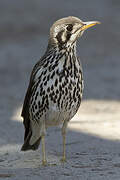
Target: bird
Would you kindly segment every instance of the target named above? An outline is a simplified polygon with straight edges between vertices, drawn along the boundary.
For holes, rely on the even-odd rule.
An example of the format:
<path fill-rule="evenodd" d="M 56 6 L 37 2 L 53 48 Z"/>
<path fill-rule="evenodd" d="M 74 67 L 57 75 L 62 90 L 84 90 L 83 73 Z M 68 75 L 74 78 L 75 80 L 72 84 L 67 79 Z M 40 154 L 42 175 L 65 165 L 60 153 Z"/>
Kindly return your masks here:
<path fill-rule="evenodd" d="M 68 123 L 74 116 L 77 112 L 80 106 L 82 98 L 84 86 L 83 73 L 82 67 L 80 59 L 77 55 L 76 48 L 76 42 L 82 35 L 85 30 L 101 22 L 97 21 L 91 21 L 85 22 L 76 17 L 72 16 L 68 16 L 58 20 L 51 26 L 49 35 L 48 44 L 45 53 L 35 65 L 33 68 L 24 101 L 21 115 L 23 118 L 23 122 L 25 130 L 24 137 L 24 143 L 21 149 L 22 151 L 33 150 L 37 150 L 41 141 L 42 145 L 42 164 L 43 166 L 47 165 L 46 153 L 45 148 L 45 139 L 46 131 L 49 126 L 55 126 L 62 125 L 61 131 L 63 139 L 63 153 L 61 161 L 66 163 L 66 132 Z"/>

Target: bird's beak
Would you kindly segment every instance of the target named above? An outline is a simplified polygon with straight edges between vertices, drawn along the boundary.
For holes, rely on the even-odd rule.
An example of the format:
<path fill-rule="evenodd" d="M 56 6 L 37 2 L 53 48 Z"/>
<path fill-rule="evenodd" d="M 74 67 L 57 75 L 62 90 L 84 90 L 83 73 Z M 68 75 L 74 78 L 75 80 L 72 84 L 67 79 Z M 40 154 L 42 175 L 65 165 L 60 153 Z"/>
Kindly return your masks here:
<path fill-rule="evenodd" d="M 102 24 L 98 21 L 90 21 L 88 22 L 83 22 L 83 26 L 79 29 L 83 31 L 97 24 Z"/>

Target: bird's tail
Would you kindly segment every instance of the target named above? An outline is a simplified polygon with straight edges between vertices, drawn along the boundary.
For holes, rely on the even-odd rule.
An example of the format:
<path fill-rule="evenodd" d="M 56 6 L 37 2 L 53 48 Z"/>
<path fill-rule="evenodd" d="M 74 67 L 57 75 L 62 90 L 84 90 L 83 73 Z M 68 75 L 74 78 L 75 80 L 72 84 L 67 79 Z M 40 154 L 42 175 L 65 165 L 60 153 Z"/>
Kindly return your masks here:
<path fill-rule="evenodd" d="M 34 131 L 32 132 L 30 125 L 30 121 L 24 121 L 25 130 L 24 143 L 21 149 L 21 151 L 33 150 L 37 150 L 39 146 L 41 138 L 39 132 L 39 126 L 34 126 Z M 28 123 L 25 123 L 26 122 Z"/>
<path fill-rule="evenodd" d="M 21 151 L 35 150 L 37 150 L 39 146 L 41 138 L 41 137 L 32 145 L 29 144 L 31 136 L 31 134 L 30 132 L 24 142 L 23 147 L 22 145 Z"/>

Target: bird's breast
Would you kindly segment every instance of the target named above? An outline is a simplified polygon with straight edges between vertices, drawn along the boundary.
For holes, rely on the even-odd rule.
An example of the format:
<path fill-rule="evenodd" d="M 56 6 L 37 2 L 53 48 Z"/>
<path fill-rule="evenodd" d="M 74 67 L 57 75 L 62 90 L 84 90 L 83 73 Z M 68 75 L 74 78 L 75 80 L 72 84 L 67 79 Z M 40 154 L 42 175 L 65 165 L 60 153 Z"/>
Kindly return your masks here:
<path fill-rule="evenodd" d="M 57 125 L 61 123 L 66 119 L 68 120 L 72 118 L 75 114 L 79 108 L 82 96 L 82 75 L 80 69 L 79 64 L 74 65 L 70 67 L 65 66 L 65 58 L 67 57 L 64 57 L 58 61 L 54 63 L 49 65 L 48 67 L 41 70 L 37 73 L 37 77 L 33 87 L 32 92 L 30 103 L 30 116 L 32 120 L 40 121 L 45 118 L 46 125 L 50 126 L 51 125 Z"/>

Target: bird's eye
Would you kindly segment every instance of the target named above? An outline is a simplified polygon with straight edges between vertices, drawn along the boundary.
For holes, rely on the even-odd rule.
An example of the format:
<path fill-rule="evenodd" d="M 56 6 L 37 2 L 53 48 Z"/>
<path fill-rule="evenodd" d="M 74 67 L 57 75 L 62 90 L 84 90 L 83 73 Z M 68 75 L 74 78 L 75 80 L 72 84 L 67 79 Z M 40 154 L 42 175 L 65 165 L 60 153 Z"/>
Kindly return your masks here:
<path fill-rule="evenodd" d="M 69 24 L 66 29 L 68 30 L 66 31 L 72 31 L 73 27 L 73 25 L 71 24 Z"/>

